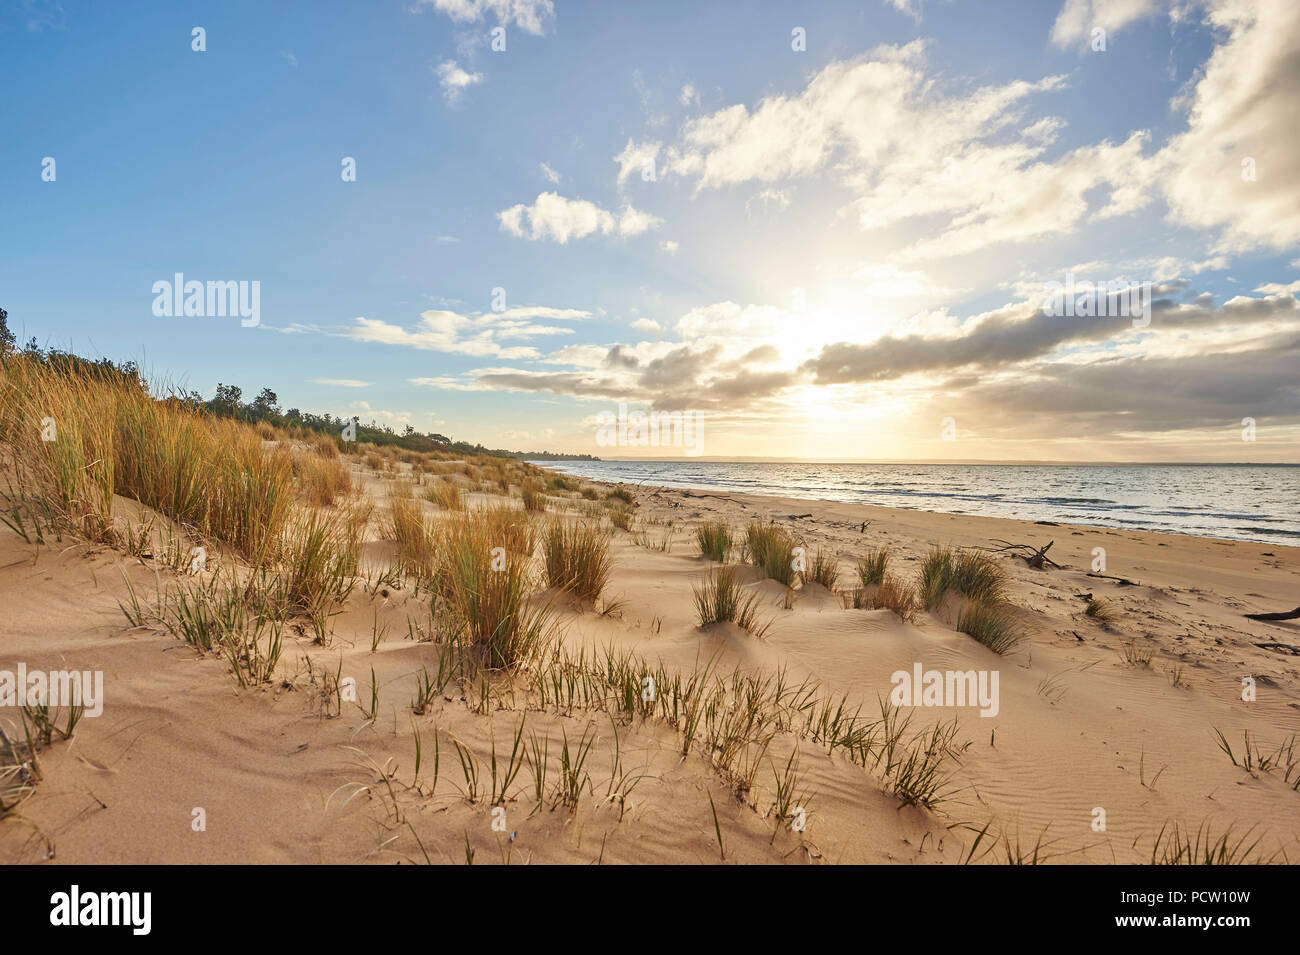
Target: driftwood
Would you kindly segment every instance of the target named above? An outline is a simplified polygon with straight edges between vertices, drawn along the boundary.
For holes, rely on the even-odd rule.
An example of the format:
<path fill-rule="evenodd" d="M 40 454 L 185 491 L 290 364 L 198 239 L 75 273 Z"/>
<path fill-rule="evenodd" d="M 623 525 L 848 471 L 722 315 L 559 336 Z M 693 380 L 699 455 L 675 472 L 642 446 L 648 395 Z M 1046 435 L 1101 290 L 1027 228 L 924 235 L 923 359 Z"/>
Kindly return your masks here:
<path fill-rule="evenodd" d="M 739 504 L 743 508 L 748 507 L 744 502 L 724 495 L 704 493 L 695 493 L 687 489 L 681 489 L 679 493 L 684 497 L 693 498 L 713 498 Z"/>
<path fill-rule="evenodd" d="M 796 520 L 804 518 L 812 517 L 812 512 L 802 514 L 790 514 L 786 515 L 786 518 L 792 520 Z"/>
<path fill-rule="evenodd" d="M 1089 572 L 1086 576 L 1116 581 L 1122 586 L 1138 586 L 1138 583 L 1127 578 L 1111 575 Z"/>
<path fill-rule="evenodd" d="M 1292 645 L 1273 642 L 1275 643 L 1256 643 L 1255 646 L 1266 649 L 1288 653 L 1295 656 L 1300 656 L 1300 648 Z"/>
<path fill-rule="evenodd" d="M 1249 619 L 1265 621 L 1278 621 L 1285 620 L 1300 619 L 1300 607 L 1295 608 L 1297 609 L 1287 612 L 1268 613 L 1258 614 L 1245 614 L 1244 616 Z"/>
<path fill-rule="evenodd" d="M 993 542 L 1004 546 L 990 550 L 995 553 L 1011 552 L 1013 556 L 1025 560 L 1028 566 L 1035 569 L 1043 569 L 1046 564 L 1058 569 L 1064 568 L 1046 556 L 1047 551 L 1053 546 L 1054 540 L 1042 547 L 1037 548 L 1032 545 L 1020 543 L 1013 543 L 999 539 L 994 539 Z"/>

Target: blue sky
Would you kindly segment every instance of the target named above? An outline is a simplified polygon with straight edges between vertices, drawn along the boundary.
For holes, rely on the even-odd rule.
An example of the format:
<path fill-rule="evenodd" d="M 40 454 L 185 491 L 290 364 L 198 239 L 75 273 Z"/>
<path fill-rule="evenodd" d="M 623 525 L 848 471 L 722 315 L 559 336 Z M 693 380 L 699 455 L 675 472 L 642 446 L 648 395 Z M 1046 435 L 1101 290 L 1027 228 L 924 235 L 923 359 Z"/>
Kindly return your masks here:
<path fill-rule="evenodd" d="M 218 381 L 278 391 L 282 404 L 433 430 L 495 446 L 597 453 L 592 417 L 619 404 L 698 410 L 706 419 L 708 456 L 1295 460 L 1300 410 L 1294 374 L 1300 181 L 1296 163 L 1296 12 L 1280 0 L 1065 0 L 1061 3 L 867 2 L 857 4 L 589 3 L 537 0 L 175 4 L 18 1 L 0 12 L 0 210 L 0 301 L 21 338 L 142 363 L 152 372 L 210 395 Z M 1097 322 L 1072 332 L 1035 311 L 1040 289 L 1070 271 L 1093 281 L 1152 282 L 1158 306 L 1147 330 Z M 260 327 L 227 317 L 155 317 L 151 286 L 181 271 L 187 279 L 261 282 Z M 1256 442 L 1239 441 L 1244 416 L 1260 423 Z M 943 417 L 956 419 L 957 442 L 941 440 Z M 340 178 L 343 157 L 356 158 L 356 182 Z M 1256 160 L 1258 179 L 1241 179 L 1241 158 Z M 491 50 L 492 28 L 505 27 L 506 50 Z M 205 29 L 206 51 L 191 50 L 192 28 Z M 43 158 L 56 159 L 56 180 L 42 181 Z M 792 50 L 793 28 L 806 31 L 806 51 Z M 1106 50 L 1092 50 L 1097 25 L 1106 31 Z M 499 287 L 508 311 L 491 311 Z"/>

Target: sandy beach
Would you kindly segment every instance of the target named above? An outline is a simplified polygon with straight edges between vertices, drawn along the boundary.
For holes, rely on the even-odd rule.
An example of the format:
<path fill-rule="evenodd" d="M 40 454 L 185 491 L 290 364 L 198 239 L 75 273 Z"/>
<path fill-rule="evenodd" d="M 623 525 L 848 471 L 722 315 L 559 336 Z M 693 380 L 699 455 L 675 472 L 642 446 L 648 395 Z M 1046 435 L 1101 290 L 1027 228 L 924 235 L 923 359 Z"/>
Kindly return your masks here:
<path fill-rule="evenodd" d="M 1300 773 L 1293 763 L 1245 768 L 1221 749 L 1220 731 L 1241 764 L 1246 747 L 1271 755 L 1300 729 L 1300 623 L 1247 621 L 1243 613 L 1288 609 L 1297 602 L 1300 551 L 1283 546 L 762 497 L 636 487 L 631 531 L 609 527 L 613 571 L 600 599 L 586 603 L 537 587 L 554 609 L 556 647 L 592 680 L 624 659 L 637 673 L 739 675 L 806 688 L 806 696 L 877 722 L 899 671 L 997 673 L 996 714 L 968 704 L 897 707 L 899 751 L 937 726 L 948 726 L 942 747 L 926 745 L 944 784 L 919 803 L 900 797 L 891 758 L 853 758 L 853 743 L 837 747 L 807 719 L 790 717 L 744 738 L 743 752 L 726 763 L 700 738 L 683 757 L 683 732 L 657 713 L 538 695 L 542 672 L 448 682 L 416 713 L 419 679 L 440 668 L 427 592 L 379 573 L 395 556 L 379 517 L 392 486 L 421 480 L 406 464 L 381 473 L 347 457 L 358 493 L 377 502 L 359 566 L 364 580 L 333 614 L 325 647 L 301 621 L 291 624 L 273 681 L 240 688 L 228 660 L 180 641 L 155 619 L 131 626 L 121 609 L 185 581 L 153 556 L 73 540 L 36 549 L 8 528 L 0 529 L 0 605 L 4 606 L 3 659 L 35 668 L 103 671 L 103 715 L 81 719 L 72 738 L 39 751 L 40 782 L 0 829 L 0 855 L 6 862 L 97 863 L 584 863 L 1002 863 L 1037 854 L 1038 861 L 1106 864 L 1150 861 L 1174 827 L 1194 840 L 1245 839 L 1255 858 L 1300 858 Z M 891 610 L 846 607 L 855 562 L 870 548 L 889 547 L 893 573 L 912 578 L 933 547 L 996 548 L 995 540 L 1044 546 L 1059 566 L 1035 569 L 1009 553 L 993 555 L 1004 572 L 1020 643 L 1001 656 L 957 629 L 946 606 L 905 621 Z M 700 628 L 692 594 L 711 566 L 696 543 L 695 527 L 705 521 L 777 523 L 808 549 L 835 555 L 842 594 L 808 581 L 789 589 L 742 562 L 736 574 L 769 627 L 759 636 L 729 622 Z M 587 521 L 575 492 L 551 492 L 543 520 Z M 332 696 L 327 674 L 355 680 L 355 699 Z M 472 491 L 467 508 L 519 502 Z M 1104 548 L 1108 578 L 1088 575 L 1098 547 Z M 1090 596 L 1105 600 L 1108 621 L 1084 613 Z M 433 527 L 450 515 L 417 498 Z M 118 515 L 144 515 L 138 502 L 116 499 Z M 561 751 L 577 767 L 566 791 Z"/>

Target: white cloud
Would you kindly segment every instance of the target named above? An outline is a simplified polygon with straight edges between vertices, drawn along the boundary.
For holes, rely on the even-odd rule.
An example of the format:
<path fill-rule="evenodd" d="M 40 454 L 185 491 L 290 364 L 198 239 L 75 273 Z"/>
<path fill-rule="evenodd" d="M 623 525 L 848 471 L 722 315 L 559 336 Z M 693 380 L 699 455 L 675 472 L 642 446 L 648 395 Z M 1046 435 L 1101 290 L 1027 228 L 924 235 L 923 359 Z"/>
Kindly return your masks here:
<path fill-rule="evenodd" d="M 919 7 L 921 0 L 887 0 L 888 4 L 898 11 L 911 17 L 918 22 L 922 19 Z"/>
<path fill-rule="evenodd" d="M 536 35 L 542 35 L 546 21 L 554 17 L 554 6 L 552 0 L 417 0 L 417 7 L 428 6 L 458 22 L 479 22 L 490 16 L 502 26 L 517 25 L 526 32 Z"/>
<path fill-rule="evenodd" d="M 494 357 L 510 360 L 535 359 L 541 356 L 533 346 L 504 344 L 508 342 L 539 337 L 573 334 L 573 329 L 562 326 L 533 324 L 531 318 L 578 319 L 590 317 L 590 312 L 579 310 L 526 306 L 495 313 L 464 315 L 445 309 L 426 310 L 420 314 L 420 322 L 412 329 L 375 319 L 357 317 L 355 325 L 345 331 L 344 336 L 356 340 L 480 357 Z"/>
<path fill-rule="evenodd" d="M 1064 48 L 1077 43 L 1084 43 L 1090 40 L 1094 27 L 1106 30 L 1108 43 L 1112 35 L 1121 28 L 1138 19 L 1155 15 L 1160 11 L 1161 4 L 1156 0 L 1066 0 L 1054 24 L 1051 36 L 1052 41 L 1056 46 Z"/>
<path fill-rule="evenodd" d="M 553 184 L 559 185 L 561 180 L 560 174 L 545 162 L 540 162 L 539 166 L 543 176 L 545 178 Z"/>
<path fill-rule="evenodd" d="M 679 249 L 679 243 L 674 240 L 664 240 L 660 245 L 661 249 L 671 255 L 676 253 Z"/>
<path fill-rule="evenodd" d="M 438 75 L 440 84 L 443 90 L 444 99 L 450 104 L 457 103 L 467 88 L 482 82 L 483 78 L 482 73 L 470 73 L 458 66 L 454 60 L 447 60 L 435 67 L 434 72 Z"/>
<path fill-rule="evenodd" d="M 679 101 L 682 106 L 689 106 L 693 105 L 698 107 L 700 104 L 700 98 L 698 92 L 693 85 L 688 83 L 682 87 L 679 97 Z"/>
<path fill-rule="evenodd" d="M 587 310 L 564 308 L 566 309 L 541 306 L 519 306 L 509 308 L 495 314 L 498 319 L 509 321 L 518 319 L 541 318 L 555 320 L 581 320 L 593 317 L 593 313 Z"/>
<path fill-rule="evenodd" d="M 637 330 L 652 333 L 656 333 L 662 330 L 660 324 L 654 320 L 645 318 L 641 318 L 631 322 L 630 327 Z"/>
<path fill-rule="evenodd" d="M 280 57 L 292 68 L 296 68 L 298 65 L 298 61 L 296 57 L 292 52 L 286 51 L 280 51 Z"/>
<path fill-rule="evenodd" d="M 618 163 L 620 168 L 617 177 L 617 184 L 621 186 L 632 174 L 643 175 L 649 170 L 653 169 L 662 144 L 655 142 L 635 143 L 630 137 L 623 151 L 614 157 L 614 162 Z"/>
<path fill-rule="evenodd" d="M 1102 219 L 1136 210 L 1150 201 L 1152 172 L 1143 150 L 1148 136 L 1138 131 L 1117 144 L 1109 141 L 1072 150 L 1048 162 L 1041 158 L 1064 122 L 1054 117 L 1025 118 L 1029 98 L 1063 88 L 1061 75 L 948 92 L 927 67 L 923 41 L 883 47 L 850 61 L 833 62 L 814 75 L 800 93 L 764 97 L 752 111 L 740 103 L 687 121 L 674 145 L 630 142 L 617 158 L 623 178 L 648 154 L 660 154 L 659 173 L 695 179 L 696 191 L 756 181 L 766 187 L 750 201 L 781 208 L 790 198 L 778 185 L 793 180 L 833 174 L 854 197 L 849 206 L 865 230 L 876 230 L 924 217 L 945 216 L 927 237 L 898 254 L 901 260 L 933 259 L 968 253 L 990 245 L 1073 231 L 1084 218 Z"/>
<path fill-rule="evenodd" d="M 444 376 L 438 377 L 422 377 L 406 379 L 410 384 L 444 390 L 463 391 L 481 391 L 487 389 L 471 380 L 465 380 Z"/>
<path fill-rule="evenodd" d="M 1282 284 L 1274 282 L 1262 284 L 1253 291 L 1267 295 L 1294 294 L 1300 293 L 1300 279 L 1286 284 Z"/>
<path fill-rule="evenodd" d="M 363 380 L 351 379 L 313 378 L 311 382 L 335 387 L 350 388 L 363 388 L 370 387 L 371 383 Z"/>
<path fill-rule="evenodd" d="M 1187 99 L 1188 131 L 1173 138 L 1159 156 L 1160 183 L 1170 206 L 1171 218 L 1184 225 L 1222 229 L 1218 251 L 1236 252 L 1260 246 L 1283 248 L 1300 242 L 1300 66 L 1300 4 L 1290 0 L 1218 0 L 1208 14 L 1208 20 L 1225 41 L 1215 48 Z M 1254 181 L 1246 178 L 1247 166 L 1254 166 Z"/>
<path fill-rule="evenodd" d="M 625 204 L 616 214 L 584 199 L 570 200 L 551 191 L 539 194 L 532 206 L 518 204 L 497 214 L 501 228 L 515 237 L 537 240 L 549 239 L 563 244 L 574 238 L 582 238 L 595 233 L 623 236 L 637 235 L 663 224 L 661 219 Z"/>

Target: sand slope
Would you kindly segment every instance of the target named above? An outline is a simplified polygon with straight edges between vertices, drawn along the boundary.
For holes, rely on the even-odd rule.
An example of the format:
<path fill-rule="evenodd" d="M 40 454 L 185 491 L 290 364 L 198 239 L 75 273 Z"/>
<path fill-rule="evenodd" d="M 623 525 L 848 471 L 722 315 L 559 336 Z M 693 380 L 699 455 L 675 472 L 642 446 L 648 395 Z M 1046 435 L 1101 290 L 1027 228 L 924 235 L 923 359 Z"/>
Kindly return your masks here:
<path fill-rule="evenodd" d="M 618 721 L 601 712 L 561 713 L 498 701 L 487 714 L 452 689 L 421 717 L 410 711 L 417 671 L 437 665 L 435 645 L 412 638 L 408 621 L 427 621 L 426 599 L 403 590 L 354 591 L 327 648 L 292 634 L 274 686 L 239 690 L 223 660 L 202 656 L 158 628 L 130 629 L 119 608 L 128 578 L 143 600 L 170 574 L 108 549 L 68 543 L 39 551 L 0 528 L 0 667 L 103 669 L 107 688 L 104 714 L 41 752 L 42 781 L 15 818 L 0 824 L 0 859 L 27 862 L 465 863 L 467 841 L 477 863 L 706 862 L 736 862 L 960 862 L 979 828 L 1026 851 L 1040 840 L 1054 862 L 1142 862 L 1162 825 L 1254 828 L 1268 849 L 1300 860 L 1300 796 L 1275 772 L 1250 775 L 1216 746 L 1216 726 L 1236 745 L 1246 729 L 1267 749 L 1300 730 L 1300 658 L 1256 643 L 1300 644 L 1300 626 L 1246 621 L 1244 611 L 1285 609 L 1300 603 L 1300 551 L 1288 547 L 724 494 L 638 488 L 639 517 L 651 543 L 670 539 L 666 552 L 640 545 L 631 534 L 615 530 L 614 615 L 565 604 L 560 612 L 566 648 L 620 648 L 685 671 L 712 657 L 717 667 L 811 679 L 874 715 L 896 669 L 998 670 L 1000 712 L 986 719 L 970 708 L 915 709 L 915 728 L 957 717 L 962 750 L 951 766 L 953 795 L 934 809 L 900 807 L 877 773 L 783 733 L 773 740 L 746 798 L 739 801 L 698 751 L 682 760 L 678 735 L 654 721 Z M 721 517 L 736 524 L 774 518 L 839 555 L 844 584 L 866 546 L 893 547 L 895 571 L 910 575 L 930 545 L 985 546 L 992 538 L 1055 544 L 1050 556 L 1071 569 L 1038 571 L 1004 558 L 1027 640 L 1001 658 L 930 613 L 907 625 L 887 610 L 846 610 L 837 596 L 810 585 L 785 610 L 780 586 L 749 577 L 774 625 L 762 641 L 730 625 L 698 630 L 690 590 L 707 568 L 689 532 L 697 520 Z M 501 774 L 521 718 L 527 739 L 547 742 L 553 787 L 562 743 L 591 736 L 586 785 L 575 812 L 537 798 L 527 764 L 506 791 L 505 832 L 495 831 L 487 791 L 470 801 L 453 739 L 475 754 L 486 791 L 494 743 Z M 773 820 L 774 774 L 796 744 L 809 813 L 806 832 Z M 322 667 L 356 678 L 359 699 L 334 715 L 317 693 Z M 1085 593 L 1105 596 L 1119 612 L 1109 627 L 1082 615 Z M 1130 587 L 1085 575 L 1097 546 L 1106 548 L 1107 572 L 1139 582 Z M 1149 668 L 1124 662 L 1126 643 L 1151 649 Z M 372 668 L 380 689 L 380 709 L 368 718 Z M 1256 679 L 1257 701 L 1241 701 L 1242 676 Z M 192 828 L 196 806 L 206 811 L 206 831 Z M 1106 811 L 1106 831 L 1092 829 L 1096 807 Z M 420 777 L 414 775 L 417 730 L 423 751 Z M 385 545 L 376 543 L 367 556 L 382 563 Z M 368 491 L 380 499 L 382 482 L 366 479 Z M 1005 847 L 980 858 L 1005 862 Z"/>

